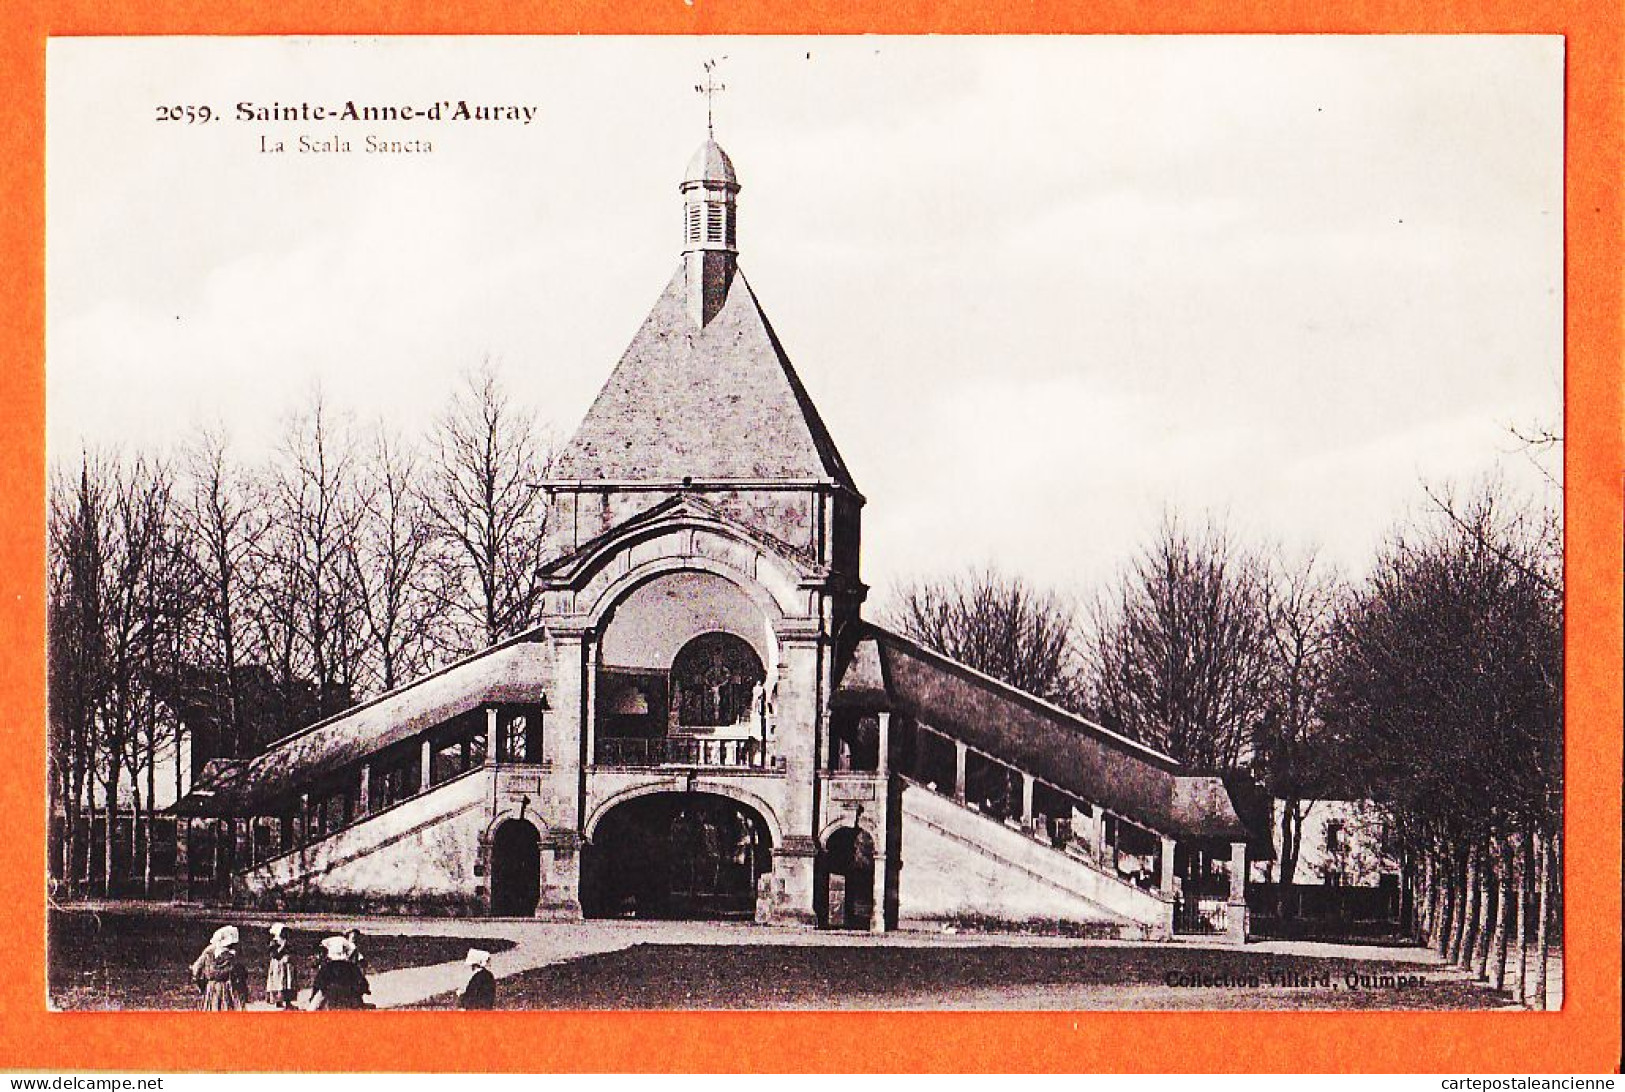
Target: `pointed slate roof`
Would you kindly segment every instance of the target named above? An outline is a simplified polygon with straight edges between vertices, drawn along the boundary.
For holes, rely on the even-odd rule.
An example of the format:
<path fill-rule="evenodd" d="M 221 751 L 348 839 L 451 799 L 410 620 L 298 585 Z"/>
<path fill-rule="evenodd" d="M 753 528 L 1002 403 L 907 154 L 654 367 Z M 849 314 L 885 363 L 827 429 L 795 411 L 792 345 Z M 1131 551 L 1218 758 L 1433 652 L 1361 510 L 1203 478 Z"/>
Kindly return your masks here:
<path fill-rule="evenodd" d="M 685 308 L 685 270 L 679 266 L 549 475 L 556 480 L 831 479 L 856 492 L 856 488 L 818 413 L 741 272 L 734 273 L 726 301 L 711 322 L 700 329 Z"/>

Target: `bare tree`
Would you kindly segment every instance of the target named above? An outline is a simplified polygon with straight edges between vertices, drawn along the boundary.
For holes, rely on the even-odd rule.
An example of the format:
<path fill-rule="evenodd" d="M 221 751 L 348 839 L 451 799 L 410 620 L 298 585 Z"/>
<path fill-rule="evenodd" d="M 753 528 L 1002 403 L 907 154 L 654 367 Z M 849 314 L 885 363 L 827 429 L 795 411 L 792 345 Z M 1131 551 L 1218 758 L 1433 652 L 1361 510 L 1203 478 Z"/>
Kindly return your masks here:
<path fill-rule="evenodd" d="M 1257 555 L 1237 547 L 1223 527 L 1212 523 L 1195 533 L 1171 516 L 1165 520 L 1155 542 L 1133 562 L 1116 586 L 1096 602 L 1088 651 L 1090 705 L 1106 725 L 1162 749 L 1187 764 L 1206 769 L 1236 768 L 1247 759 L 1268 710 L 1266 698 L 1272 670 L 1267 568 Z"/>
<path fill-rule="evenodd" d="M 1253 771 L 1280 802 L 1278 829 L 1281 911 L 1286 910 L 1285 890 L 1293 883 L 1300 854 L 1304 821 L 1317 796 L 1331 789 L 1322 737 L 1321 704 L 1331 653 L 1340 583 L 1312 554 L 1293 564 L 1276 558 L 1266 590 L 1266 703 L 1254 741 Z"/>
<path fill-rule="evenodd" d="M 903 634 L 977 670 L 1074 712 L 1080 709 L 1079 660 L 1075 643 L 1076 608 L 1060 595 L 990 569 L 979 569 L 951 578 L 911 582 L 896 589 L 886 620 Z"/>
<path fill-rule="evenodd" d="M 353 545 L 355 556 L 353 560 L 377 682 L 386 692 L 427 666 L 432 655 L 440 604 L 448 592 L 436 581 L 444 579 L 445 567 L 437 563 L 433 526 L 420 486 L 421 473 L 414 453 L 404 448 L 399 440 L 380 429 L 370 449 L 361 496 L 361 519 Z"/>
<path fill-rule="evenodd" d="M 80 844 L 81 821 L 87 804 L 94 809 L 93 778 L 97 713 L 101 707 L 106 679 L 106 649 L 101 594 L 105 585 L 107 502 L 104 461 L 84 452 L 76 472 L 57 470 L 51 478 L 48 519 L 48 714 L 50 785 L 62 818 L 59 867 L 62 880 L 71 887 L 80 880 L 75 866 L 89 868 L 90 846 Z"/>
<path fill-rule="evenodd" d="M 426 485 L 425 499 L 437 535 L 443 544 L 447 578 L 444 605 L 458 624 L 455 652 L 468 652 L 528 628 L 535 618 L 542 594 L 540 566 L 546 507 L 537 486 L 551 458 L 551 446 L 538 430 L 532 414 L 516 408 L 502 387 L 496 369 L 489 363 L 468 375 L 435 430 L 437 463 Z"/>
<path fill-rule="evenodd" d="M 1546 514 L 1519 509 L 1492 485 L 1428 523 L 1397 534 L 1339 617 L 1336 655 L 1328 686 L 1326 718 L 1343 765 L 1390 814 L 1412 854 L 1429 858 L 1447 913 L 1435 917 L 1435 941 L 1449 958 L 1491 978 L 1495 923 L 1510 920 L 1502 907 L 1524 897 L 1514 869 L 1503 866 L 1507 841 L 1528 838 L 1547 845 L 1560 824 L 1562 776 L 1562 626 L 1560 581 L 1550 567 Z M 1541 892 L 1550 904 L 1553 868 L 1545 870 Z M 1544 915 L 1536 920 L 1537 934 L 1548 925 Z"/>
<path fill-rule="evenodd" d="M 349 429 L 318 390 L 289 422 L 278 457 L 267 478 L 275 557 L 270 577 L 283 583 L 266 599 L 274 614 L 268 630 L 274 632 L 290 706 L 300 666 L 315 686 L 315 716 L 325 716 L 351 703 L 362 628 L 362 599 L 355 566 L 357 530 L 363 508 L 359 491 L 356 446 Z"/>
<path fill-rule="evenodd" d="M 188 551 L 197 572 L 202 627 L 194 658 L 204 685 L 212 690 L 209 703 L 219 720 L 219 748 L 226 754 L 241 754 L 247 745 L 240 669 L 250 650 L 249 620 L 252 550 L 264 530 L 265 518 L 247 475 L 231 462 L 223 433 L 205 430 L 187 452 L 185 461 L 191 492 L 180 516 L 188 541 Z M 179 698 L 185 685 L 177 669 L 176 691 Z"/>

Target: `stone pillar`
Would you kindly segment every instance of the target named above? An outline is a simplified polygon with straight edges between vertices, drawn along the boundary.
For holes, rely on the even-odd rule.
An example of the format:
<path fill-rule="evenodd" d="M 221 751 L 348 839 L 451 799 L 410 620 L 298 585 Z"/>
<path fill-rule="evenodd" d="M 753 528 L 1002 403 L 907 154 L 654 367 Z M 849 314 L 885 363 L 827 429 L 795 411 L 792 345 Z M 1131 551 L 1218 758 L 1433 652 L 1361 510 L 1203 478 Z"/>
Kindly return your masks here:
<path fill-rule="evenodd" d="M 962 804 L 966 804 L 967 759 L 968 749 L 966 745 L 958 740 L 954 740 L 956 762 L 954 796 L 957 801 Z"/>
<path fill-rule="evenodd" d="M 1096 806 L 1093 811 L 1091 838 L 1091 847 L 1096 863 L 1104 866 L 1106 862 L 1106 822 L 1107 814 L 1103 808 Z"/>
<path fill-rule="evenodd" d="M 498 725 L 499 713 L 498 706 L 486 706 L 486 732 L 487 736 L 486 747 L 487 762 L 494 764 L 500 761 L 499 744 L 499 729 Z"/>
<path fill-rule="evenodd" d="M 1160 892 L 1166 897 L 1172 898 L 1174 891 L 1175 839 L 1164 836 L 1160 838 L 1161 846 L 1160 877 Z"/>
<path fill-rule="evenodd" d="M 1031 774 L 1023 772 L 1021 776 L 1022 780 L 1022 819 L 1023 825 L 1029 832 L 1033 829 L 1034 815 L 1034 801 L 1035 779 Z"/>
<path fill-rule="evenodd" d="M 810 836 L 786 834 L 783 845 L 773 850 L 774 868 L 775 903 L 773 916 L 776 923 L 816 925 L 817 917 L 813 907 L 814 886 L 814 864 L 817 852 L 817 841 Z"/>
<path fill-rule="evenodd" d="M 544 838 L 541 848 L 541 888 L 535 915 L 539 919 L 555 921 L 580 921 L 583 915 L 579 896 L 580 884 L 580 838 L 574 831 L 560 830 L 549 832 Z"/>
<path fill-rule="evenodd" d="M 774 873 L 777 898 L 776 916 L 781 922 L 816 923 L 814 863 L 818 849 L 816 838 L 819 814 L 819 741 L 828 729 L 824 711 L 828 679 L 827 652 L 813 621 L 790 621 L 777 628 L 781 659 L 775 702 L 776 724 L 775 752 L 784 762 L 783 796 L 779 818 L 783 844 L 776 847 Z"/>
<path fill-rule="evenodd" d="M 1247 843 L 1234 841 L 1231 845 L 1230 868 L 1230 886 L 1227 910 L 1227 939 L 1240 945 L 1246 943 L 1248 928 L 1248 912 L 1245 893 L 1247 874 Z"/>
<path fill-rule="evenodd" d="M 176 848 L 173 902 L 190 900 L 191 895 L 191 886 L 189 840 L 191 828 L 191 818 L 186 816 L 177 816 L 175 824 Z"/>
<path fill-rule="evenodd" d="M 372 812 L 371 777 L 371 762 L 363 762 L 360 769 L 359 791 L 358 798 L 358 814 L 364 816 Z"/>
<path fill-rule="evenodd" d="M 589 636 L 584 639 L 582 651 L 587 666 L 581 730 L 581 739 L 584 747 L 585 765 L 589 767 L 595 764 L 597 685 L 601 656 L 601 641 Z"/>
<path fill-rule="evenodd" d="M 877 714 L 879 753 L 877 771 L 883 779 L 889 774 L 890 712 L 882 711 Z"/>
<path fill-rule="evenodd" d="M 569 831 L 581 836 L 590 803 L 587 766 L 592 760 L 590 742 L 584 734 L 584 722 L 589 710 L 591 637 L 588 631 L 559 625 L 552 630 L 554 662 L 553 686 L 548 696 L 550 710 L 549 727 L 542 740 L 543 754 L 538 758 L 552 767 L 541 775 L 541 788 L 536 805 L 537 813 L 551 831 Z"/>
<path fill-rule="evenodd" d="M 876 934 L 885 933 L 886 905 L 886 888 L 889 858 L 884 851 L 884 826 L 882 825 L 873 867 L 872 907 L 870 917 L 869 932 Z"/>
<path fill-rule="evenodd" d="M 426 791 L 432 786 L 432 770 L 433 748 L 431 738 L 425 735 L 421 743 L 420 774 L 420 791 Z"/>
<path fill-rule="evenodd" d="M 299 809 L 296 821 L 296 829 L 295 833 L 298 846 L 302 848 L 310 842 L 310 806 L 308 793 L 301 793 L 299 801 Z"/>

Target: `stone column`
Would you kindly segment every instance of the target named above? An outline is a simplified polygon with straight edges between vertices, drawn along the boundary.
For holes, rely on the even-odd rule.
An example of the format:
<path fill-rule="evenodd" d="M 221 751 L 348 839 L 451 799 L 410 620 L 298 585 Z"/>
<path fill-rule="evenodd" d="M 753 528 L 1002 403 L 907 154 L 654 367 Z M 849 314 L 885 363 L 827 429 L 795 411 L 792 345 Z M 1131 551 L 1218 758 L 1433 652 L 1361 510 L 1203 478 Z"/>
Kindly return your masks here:
<path fill-rule="evenodd" d="M 499 716 L 498 706 L 486 706 L 486 750 L 487 762 L 494 764 L 500 761 L 498 720 Z"/>
<path fill-rule="evenodd" d="M 775 706 L 777 719 L 776 752 L 785 762 L 780 823 L 784 843 L 775 849 L 776 920 L 800 923 L 814 923 L 814 866 L 819 813 L 819 740 L 828 726 L 822 707 L 826 693 L 827 657 L 816 630 L 807 622 L 783 623 L 776 633 L 780 643 L 781 661 Z"/>
<path fill-rule="evenodd" d="M 358 801 L 358 813 L 363 817 L 372 811 L 371 778 L 371 762 L 363 762 L 360 769 L 360 775 Z"/>
<path fill-rule="evenodd" d="M 892 821 L 889 767 L 890 713 L 882 710 L 878 715 L 879 757 L 875 787 L 874 814 L 876 849 L 874 864 L 870 933 L 881 933 L 885 932 L 888 901 L 888 885 L 891 877 L 890 830 Z"/>
<path fill-rule="evenodd" d="M 1247 843 L 1234 841 L 1231 845 L 1230 866 L 1230 886 L 1227 910 L 1227 939 L 1239 944 L 1246 943 L 1248 928 L 1248 912 L 1245 893 L 1247 874 Z"/>
<path fill-rule="evenodd" d="M 1160 879 L 1160 892 L 1165 896 L 1171 898 L 1174 893 L 1174 880 L 1175 840 L 1163 835 L 1160 840 L 1161 844 Z"/>
<path fill-rule="evenodd" d="M 233 834 L 233 823 L 228 819 L 220 818 L 213 822 L 211 877 L 212 886 L 217 893 L 224 873 L 229 876 L 229 869 L 225 868 L 227 855 L 230 851 Z"/>
<path fill-rule="evenodd" d="M 432 786 L 432 768 L 433 748 L 431 738 L 425 735 L 421 743 L 420 774 L 420 791 L 426 791 Z"/>
<path fill-rule="evenodd" d="M 814 862 L 818 851 L 816 839 L 806 835 L 785 835 L 783 845 L 773 849 L 773 877 L 775 892 L 773 919 L 776 923 L 815 925 L 818 919 L 813 907 L 814 881 Z"/>
<path fill-rule="evenodd" d="M 588 768 L 595 764 L 597 687 L 601 657 L 601 641 L 589 635 L 584 638 L 582 652 L 587 665 L 581 733 L 585 756 L 585 764 Z"/>
<path fill-rule="evenodd" d="M 869 928 L 870 933 L 879 934 L 885 932 L 886 904 L 886 887 L 889 859 L 884 850 L 884 826 L 881 826 L 873 867 L 872 900 Z"/>
<path fill-rule="evenodd" d="M 541 849 L 541 887 L 535 917 L 553 921 L 580 921 L 583 915 L 579 896 L 580 876 L 579 836 L 574 831 L 558 830 L 545 834 Z"/>
<path fill-rule="evenodd" d="M 176 851 L 173 901 L 179 902 L 189 900 L 191 895 L 189 837 L 191 829 L 191 818 L 186 816 L 178 816 L 175 823 Z"/>
<path fill-rule="evenodd" d="M 965 804 L 967 800 L 966 791 L 968 747 L 958 740 L 954 740 L 956 762 L 954 796 L 960 804 Z"/>
<path fill-rule="evenodd" d="M 548 696 L 550 710 L 549 727 L 541 742 L 545 752 L 539 757 L 552 767 L 542 774 L 536 811 L 551 831 L 570 831 L 581 836 L 591 800 L 587 765 L 593 758 L 584 725 L 590 710 L 589 691 L 593 688 L 589 658 L 592 643 L 589 631 L 560 624 L 552 630 L 554 665 L 553 686 Z"/>
<path fill-rule="evenodd" d="M 1034 801 L 1035 779 L 1031 774 L 1021 772 L 1022 782 L 1022 817 L 1023 825 L 1029 832 L 1033 830 L 1034 814 Z"/>

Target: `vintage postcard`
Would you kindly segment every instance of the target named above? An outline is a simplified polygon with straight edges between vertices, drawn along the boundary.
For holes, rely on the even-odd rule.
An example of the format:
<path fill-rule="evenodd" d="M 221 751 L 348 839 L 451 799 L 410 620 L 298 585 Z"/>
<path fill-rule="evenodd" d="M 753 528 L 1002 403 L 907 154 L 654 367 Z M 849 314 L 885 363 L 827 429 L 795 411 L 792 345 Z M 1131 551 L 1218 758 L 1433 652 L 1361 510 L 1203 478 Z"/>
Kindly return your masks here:
<path fill-rule="evenodd" d="M 1557 34 L 1300 36 L 54 37 L 45 51 L 45 714 L 45 1007 L 54 1010 L 328 1010 L 1503 1011 L 1509 1027 L 1565 1010 L 1568 943 L 1565 747 L 1565 39 Z"/>

